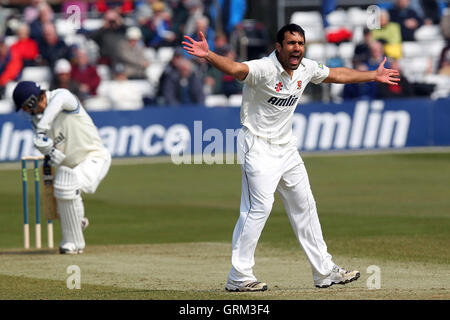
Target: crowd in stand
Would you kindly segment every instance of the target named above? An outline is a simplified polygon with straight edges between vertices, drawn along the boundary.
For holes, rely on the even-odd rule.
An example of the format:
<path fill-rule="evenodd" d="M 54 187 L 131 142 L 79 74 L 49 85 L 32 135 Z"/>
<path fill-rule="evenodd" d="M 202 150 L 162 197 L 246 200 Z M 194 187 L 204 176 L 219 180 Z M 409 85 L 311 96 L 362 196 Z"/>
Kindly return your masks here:
<path fill-rule="evenodd" d="M 68 43 L 62 34 L 58 34 L 57 19 L 64 18 L 63 9 L 65 5 L 78 1 L 62 1 L 61 7 L 56 10 L 44 0 L 32 0 L 30 4 L 7 16 L 0 14 L 0 99 L 5 97 L 5 87 L 9 82 L 21 80 L 23 69 L 30 66 L 48 66 L 52 73 L 50 88 L 62 87 L 70 89 L 83 101 L 95 96 L 102 81 L 98 66 L 102 65 L 110 72 L 112 80 L 121 82 L 122 86 L 116 86 L 113 93 L 126 95 L 129 91 L 125 84 L 125 80 L 148 80 L 151 66 L 156 63 L 145 52 L 149 47 L 156 50 L 169 47 L 173 49 L 173 56 L 162 71 L 154 95 L 145 101 L 150 105 L 204 104 L 206 96 L 219 94 L 229 96 L 241 93 L 242 87 L 239 82 L 213 68 L 203 61 L 187 55 L 179 46 L 185 33 L 196 40 L 199 30 L 204 33 L 212 50 L 233 59 L 256 58 L 267 54 L 271 42 L 266 35 L 261 36 L 262 45 L 254 51 L 248 50 L 247 56 L 242 56 L 237 42 L 245 27 L 242 23 L 246 12 L 246 0 L 175 0 L 105 1 L 77 2 L 83 9 L 82 17 L 91 16 L 101 19 L 101 26 L 87 29 L 82 23 L 76 33 L 83 41 Z M 430 73 L 450 76 L 450 28 L 449 15 L 443 16 L 436 0 L 395 0 L 392 7 L 381 11 L 380 30 L 364 30 L 364 40 L 356 46 L 350 67 L 362 70 L 373 70 L 386 55 L 390 58 L 389 63 L 391 68 L 401 69 L 402 43 L 415 40 L 415 33 L 422 25 L 440 25 L 447 43 L 441 54 L 437 66 L 430 66 Z M 399 86 L 379 86 L 375 83 L 346 85 L 342 92 L 342 97 L 348 99 L 364 97 L 379 98 L 412 96 L 417 95 L 420 89 L 403 76 Z M 340 61 L 324 61 L 332 67 L 342 65 Z M 5 36 L 14 36 L 15 41 L 7 45 Z M 254 30 L 266 31 L 260 22 Z"/>

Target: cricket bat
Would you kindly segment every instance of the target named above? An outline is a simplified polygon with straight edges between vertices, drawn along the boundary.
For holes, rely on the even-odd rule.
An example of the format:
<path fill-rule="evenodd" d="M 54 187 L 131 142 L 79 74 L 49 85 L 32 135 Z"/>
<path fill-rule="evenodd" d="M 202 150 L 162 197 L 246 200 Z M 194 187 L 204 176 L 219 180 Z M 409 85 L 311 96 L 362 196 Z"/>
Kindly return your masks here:
<path fill-rule="evenodd" d="M 53 188 L 54 174 L 54 169 L 49 163 L 50 158 L 46 155 L 43 162 L 42 179 L 42 206 L 44 217 L 48 220 L 53 220 L 58 219 L 58 216 L 56 206 L 56 200 L 54 196 Z"/>

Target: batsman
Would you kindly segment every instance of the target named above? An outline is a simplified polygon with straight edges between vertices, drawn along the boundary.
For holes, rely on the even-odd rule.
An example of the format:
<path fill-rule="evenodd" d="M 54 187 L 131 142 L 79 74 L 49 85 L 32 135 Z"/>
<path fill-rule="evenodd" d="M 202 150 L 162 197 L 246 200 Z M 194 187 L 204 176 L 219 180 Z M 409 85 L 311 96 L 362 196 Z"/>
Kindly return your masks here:
<path fill-rule="evenodd" d="M 111 156 L 109 152 L 104 146 L 96 127 L 76 96 L 66 89 L 42 90 L 37 83 L 30 81 L 21 81 L 16 86 L 13 92 L 13 99 L 16 106 L 16 112 L 20 110 L 30 115 L 32 124 L 35 131 L 34 145 L 49 161 L 51 165 L 55 167 L 55 174 L 53 186 L 57 209 L 61 224 L 62 238 L 58 249 L 61 254 L 81 254 L 86 246 L 83 232 L 89 223 L 85 215 L 82 193 L 93 194 L 109 170 L 111 162 Z"/>

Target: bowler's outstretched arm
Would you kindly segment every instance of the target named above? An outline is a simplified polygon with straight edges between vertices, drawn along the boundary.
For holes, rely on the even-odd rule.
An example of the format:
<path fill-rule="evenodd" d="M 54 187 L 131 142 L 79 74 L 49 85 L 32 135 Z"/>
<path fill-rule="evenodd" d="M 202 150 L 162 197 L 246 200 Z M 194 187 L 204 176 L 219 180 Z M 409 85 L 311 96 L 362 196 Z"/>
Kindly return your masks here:
<path fill-rule="evenodd" d="M 226 57 L 218 55 L 212 51 L 209 50 L 209 46 L 203 33 L 199 32 L 200 41 L 196 41 L 190 37 L 185 35 L 184 38 L 188 41 L 183 41 L 184 49 L 190 54 L 200 58 L 204 58 L 208 62 L 216 68 L 222 72 L 227 74 L 233 77 L 238 80 L 243 81 L 247 76 L 249 72 L 249 69 L 247 65 L 243 63 L 236 62 Z"/>
<path fill-rule="evenodd" d="M 400 73 L 396 70 L 383 68 L 386 61 L 386 56 L 376 70 L 370 71 L 360 71 L 352 69 L 346 68 L 330 68 L 330 72 L 328 77 L 323 82 L 330 83 L 358 83 L 375 81 L 392 85 L 396 85 L 398 84 Z"/>

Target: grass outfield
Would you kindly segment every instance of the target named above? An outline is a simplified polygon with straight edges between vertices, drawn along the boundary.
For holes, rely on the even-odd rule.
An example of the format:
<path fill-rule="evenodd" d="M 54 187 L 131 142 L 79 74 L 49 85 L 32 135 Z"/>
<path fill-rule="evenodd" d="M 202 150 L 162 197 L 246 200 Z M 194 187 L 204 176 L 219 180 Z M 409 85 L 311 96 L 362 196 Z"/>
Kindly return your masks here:
<path fill-rule="evenodd" d="M 450 299 L 450 153 L 420 153 L 416 154 L 388 154 L 345 156 L 309 156 L 304 158 L 317 205 L 325 240 L 336 263 L 360 269 L 362 279 L 348 285 L 322 290 L 313 288 L 310 267 L 294 236 L 280 199 L 276 198 L 273 210 L 264 230 L 256 254 L 255 274 L 269 285 L 269 291 L 255 295 L 226 293 L 223 289 L 230 265 L 231 237 L 238 214 L 240 195 L 240 168 L 236 165 L 174 165 L 169 163 L 122 165 L 114 164 L 95 195 L 84 196 L 84 201 L 90 225 L 85 234 L 87 245 L 84 255 L 67 257 L 48 250 L 24 252 L 23 247 L 20 170 L 2 170 L 0 192 L 0 299 L 343 299 Z M 67 265 L 78 264 L 82 271 L 82 290 L 66 289 Z M 381 267 L 382 284 L 380 290 L 367 290 L 366 281 L 370 275 L 365 271 L 370 264 Z M 60 241 L 60 228 L 57 220 L 55 226 L 55 244 Z M 30 197 L 30 212 L 34 206 Z M 43 239 L 45 245 L 45 225 Z"/>

